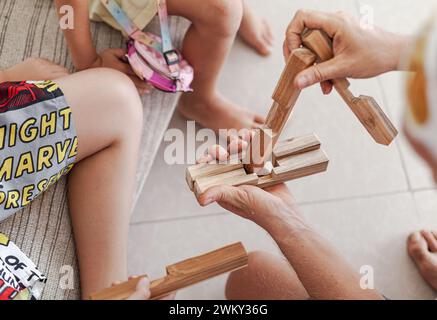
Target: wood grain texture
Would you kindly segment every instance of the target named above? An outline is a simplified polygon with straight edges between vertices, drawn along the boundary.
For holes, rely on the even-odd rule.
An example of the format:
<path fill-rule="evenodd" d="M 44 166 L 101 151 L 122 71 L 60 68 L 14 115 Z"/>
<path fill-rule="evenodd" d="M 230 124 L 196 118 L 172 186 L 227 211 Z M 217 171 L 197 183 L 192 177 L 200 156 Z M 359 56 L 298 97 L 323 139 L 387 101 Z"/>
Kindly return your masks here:
<path fill-rule="evenodd" d="M 323 167 L 329 163 L 329 160 L 325 152 L 321 149 L 317 149 L 312 151 L 284 158 L 279 159 L 278 162 L 279 166 L 274 168 L 272 175 L 274 177 L 285 178 L 289 178 L 302 177 L 302 174 L 305 176 L 310 175 L 314 173 L 314 166 L 319 167 Z"/>
<path fill-rule="evenodd" d="M 247 150 L 243 163 L 245 164 L 244 167 L 248 173 L 256 173 L 259 169 L 263 167 L 266 161 L 268 161 L 272 158 L 274 141 L 276 136 L 271 129 L 265 127 L 260 129 L 256 130 L 251 142 Z"/>
<path fill-rule="evenodd" d="M 376 142 L 383 145 L 389 145 L 395 138 L 398 134 L 397 130 L 378 104 L 374 98 L 365 96 L 355 97 L 349 89 L 350 84 L 347 79 L 333 79 L 333 83 L 336 90 Z M 329 60 L 333 58 L 333 46 L 332 41 L 325 32 L 318 30 L 311 30 L 307 29 L 302 34 L 302 42 L 304 46 L 311 50 L 318 56 L 317 61 L 322 62 Z"/>
<path fill-rule="evenodd" d="M 167 267 L 166 269 L 167 275 L 159 280 L 152 281 L 150 288 L 151 292 L 151 300 L 159 299 L 179 290 L 228 272 L 231 272 L 246 267 L 248 262 L 248 254 L 242 243 L 236 243 L 225 247 L 200 256 L 189 259 Z M 116 286 L 104 290 L 90 297 L 91 300 L 124 300 L 133 294 L 140 278 L 135 278 Z"/>
<path fill-rule="evenodd" d="M 287 122 L 295 104 L 300 94 L 301 90 L 295 87 L 294 82 L 295 79 L 298 74 L 316 62 L 316 55 L 309 50 L 304 48 L 300 48 L 293 51 L 290 56 L 279 80 L 273 95 L 274 104 L 272 106 L 266 120 L 266 127 L 270 128 L 277 137 L 278 138 Z M 275 140 L 273 146 L 276 142 Z"/>
<path fill-rule="evenodd" d="M 272 151 L 276 144 L 289 118 L 301 91 L 295 87 L 294 82 L 297 75 L 315 62 L 317 57 L 314 53 L 307 49 L 303 48 L 295 49 L 291 54 L 278 82 L 272 97 L 274 101 L 267 117 L 265 125 L 262 130 L 256 133 L 250 145 L 245 160 L 244 158 L 245 168 L 248 173 L 256 173 L 272 156 Z"/>
<path fill-rule="evenodd" d="M 206 180 L 200 183 L 197 180 L 195 183 L 195 194 L 197 197 L 201 195 L 206 192 L 209 188 L 220 185 L 225 185 L 237 187 L 243 185 L 256 185 L 258 182 L 258 178 L 257 174 L 253 173 L 251 174 L 247 174 L 244 169 L 241 169 L 245 172 L 244 176 L 238 173 L 232 176 L 221 179 L 217 179 L 212 176 L 210 181 Z"/>
<path fill-rule="evenodd" d="M 194 184 L 195 180 L 201 177 L 209 177 L 236 170 L 244 168 L 242 163 L 232 164 L 212 164 L 204 163 L 188 167 L 186 171 L 186 180 L 190 190 L 194 190 Z"/>
<path fill-rule="evenodd" d="M 278 143 L 273 151 L 273 154 L 276 160 L 286 156 L 290 156 L 299 154 L 314 150 L 319 149 L 321 145 L 321 143 L 319 139 L 315 133 L 310 134 L 282 141 Z"/>

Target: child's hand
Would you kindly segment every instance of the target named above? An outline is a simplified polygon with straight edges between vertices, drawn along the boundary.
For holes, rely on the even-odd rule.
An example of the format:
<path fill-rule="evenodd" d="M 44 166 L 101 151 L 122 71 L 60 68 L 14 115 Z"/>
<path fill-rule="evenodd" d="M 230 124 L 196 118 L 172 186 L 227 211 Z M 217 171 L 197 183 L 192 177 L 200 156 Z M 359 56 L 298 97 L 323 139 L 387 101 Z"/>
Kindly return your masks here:
<path fill-rule="evenodd" d="M 150 280 L 147 278 L 142 278 L 138 283 L 136 289 L 136 291 L 126 300 L 149 300 L 151 295 L 150 288 Z"/>
<path fill-rule="evenodd" d="M 4 70 L 1 74 L 0 81 L 18 81 L 31 80 L 35 81 L 44 80 L 52 80 L 63 77 L 69 74 L 67 69 L 52 62 L 46 59 L 34 58 L 30 58 L 8 69 Z"/>
<path fill-rule="evenodd" d="M 197 160 L 198 163 L 223 162 L 227 160 L 231 157 L 236 155 L 241 159 L 242 154 L 248 147 L 251 141 L 255 131 L 246 129 L 241 131 L 238 136 L 232 135 L 227 136 L 228 143 L 227 150 L 223 147 L 219 145 L 214 145 L 209 148 L 206 154 L 198 159 Z"/>
<path fill-rule="evenodd" d="M 142 277 L 137 284 L 136 291 L 129 297 L 125 300 L 149 300 L 151 296 L 150 287 L 150 280 L 146 277 Z M 175 294 L 172 294 L 168 296 L 161 299 L 159 300 L 174 300 L 175 298 Z M 116 282 L 111 285 L 115 286 L 121 283 L 122 282 Z M 131 280 L 136 278 L 138 278 L 134 276 L 129 278 L 129 280 Z"/>
<path fill-rule="evenodd" d="M 89 67 L 93 68 L 97 68 L 102 67 L 114 69 L 119 71 L 129 76 L 136 86 L 140 94 L 150 93 L 151 88 L 150 84 L 140 79 L 135 73 L 129 64 L 126 62 L 124 60 L 126 53 L 125 49 L 121 49 L 108 49 L 98 54 L 97 58 L 94 63 Z"/>

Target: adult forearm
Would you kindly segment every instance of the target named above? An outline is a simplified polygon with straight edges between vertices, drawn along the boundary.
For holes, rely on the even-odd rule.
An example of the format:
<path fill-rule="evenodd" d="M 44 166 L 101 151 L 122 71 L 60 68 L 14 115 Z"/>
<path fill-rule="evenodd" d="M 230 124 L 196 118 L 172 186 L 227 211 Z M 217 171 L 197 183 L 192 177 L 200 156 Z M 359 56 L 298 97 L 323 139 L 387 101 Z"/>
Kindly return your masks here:
<path fill-rule="evenodd" d="M 81 70 L 89 68 L 94 63 L 98 57 L 96 50 L 93 44 L 90 28 L 88 2 L 87 0 L 55 0 L 55 1 L 60 17 L 62 17 L 62 12 L 60 11 L 62 7 L 67 5 L 74 9 L 74 25 L 73 29 L 64 29 L 63 31 L 67 41 L 72 57 L 72 59 L 76 69 Z"/>
<path fill-rule="evenodd" d="M 383 297 L 373 290 L 365 290 L 360 287 L 360 275 L 337 252 L 326 240 L 311 228 L 307 226 L 299 216 L 286 214 L 269 219 L 265 227 L 277 243 L 285 256 L 288 259 L 311 298 L 316 299 L 380 299 Z"/>
<path fill-rule="evenodd" d="M 394 41 L 394 44 L 393 49 L 397 53 L 396 57 L 398 58 L 396 67 L 393 71 L 409 71 L 409 66 L 406 60 L 408 56 L 410 50 L 414 43 L 415 39 L 416 38 L 410 35 L 397 35 Z"/>

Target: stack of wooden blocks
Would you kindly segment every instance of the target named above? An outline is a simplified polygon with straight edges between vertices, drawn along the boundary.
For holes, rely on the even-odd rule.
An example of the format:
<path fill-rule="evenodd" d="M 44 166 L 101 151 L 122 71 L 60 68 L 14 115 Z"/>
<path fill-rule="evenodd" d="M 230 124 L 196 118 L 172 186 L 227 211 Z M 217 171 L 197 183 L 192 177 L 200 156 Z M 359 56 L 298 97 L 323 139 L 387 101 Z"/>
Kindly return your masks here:
<path fill-rule="evenodd" d="M 273 161 L 274 167 L 271 174 L 260 176 L 256 173 L 248 173 L 241 160 L 234 164 L 199 164 L 188 168 L 186 172 L 186 179 L 190 189 L 194 192 L 197 197 L 201 195 L 208 189 L 214 186 L 222 184 L 234 186 L 247 185 L 253 185 L 262 188 L 269 187 L 284 182 L 321 172 L 326 171 L 329 161 L 328 157 L 321 148 L 321 142 L 315 134 L 308 135 L 294 138 L 278 143 L 273 151 Z"/>

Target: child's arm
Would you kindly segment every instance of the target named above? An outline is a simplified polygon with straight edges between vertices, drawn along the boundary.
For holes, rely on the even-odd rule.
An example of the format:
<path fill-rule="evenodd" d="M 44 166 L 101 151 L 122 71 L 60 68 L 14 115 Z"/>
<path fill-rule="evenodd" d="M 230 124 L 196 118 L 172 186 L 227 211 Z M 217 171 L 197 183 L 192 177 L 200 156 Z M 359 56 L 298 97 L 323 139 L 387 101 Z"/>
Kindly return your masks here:
<path fill-rule="evenodd" d="M 56 5 L 61 16 L 60 10 L 62 6 L 67 5 L 71 6 L 74 11 L 74 25 L 73 29 L 69 29 L 63 30 L 65 36 L 71 53 L 74 65 L 78 71 L 93 68 L 103 67 L 115 69 L 129 76 L 141 93 L 147 92 L 150 88 L 148 84 L 138 78 L 130 66 L 122 60 L 126 53 L 125 49 L 108 49 L 99 54 L 96 49 L 93 43 L 90 27 L 88 1 L 86 0 L 55 0 Z"/>
<path fill-rule="evenodd" d="M 98 55 L 92 41 L 92 35 L 91 35 L 89 18 L 88 1 L 80 0 L 54 0 L 58 9 L 58 13 L 61 14 L 60 8 L 66 5 L 71 6 L 74 10 L 74 24 L 73 29 L 67 29 L 63 30 L 65 36 L 71 53 L 73 62 L 77 70 L 83 70 L 91 67 L 98 62 Z"/>

